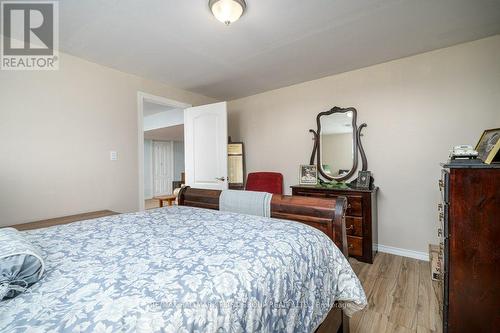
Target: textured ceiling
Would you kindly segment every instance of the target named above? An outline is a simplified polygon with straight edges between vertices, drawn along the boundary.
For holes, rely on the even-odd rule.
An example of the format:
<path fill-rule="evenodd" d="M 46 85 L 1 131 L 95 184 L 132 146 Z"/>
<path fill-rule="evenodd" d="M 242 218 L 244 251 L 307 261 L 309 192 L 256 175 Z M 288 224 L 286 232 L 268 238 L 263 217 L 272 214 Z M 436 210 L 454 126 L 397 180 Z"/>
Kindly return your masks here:
<path fill-rule="evenodd" d="M 228 27 L 216 20 L 208 9 L 208 0 L 84 0 L 60 0 L 60 47 L 62 51 L 108 66 L 222 100 L 228 100 L 375 64 L 500 33 L 500 0 L 247 0 L 247 11 L 240 20 Z"/>

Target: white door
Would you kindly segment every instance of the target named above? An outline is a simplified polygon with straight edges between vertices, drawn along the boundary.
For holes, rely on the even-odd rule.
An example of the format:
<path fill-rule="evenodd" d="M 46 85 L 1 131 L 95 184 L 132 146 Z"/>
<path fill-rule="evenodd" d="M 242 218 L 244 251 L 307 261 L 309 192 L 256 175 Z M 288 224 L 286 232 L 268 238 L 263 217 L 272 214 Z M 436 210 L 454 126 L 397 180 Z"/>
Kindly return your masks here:
<path fill-rule="evenodd" d="M 222 190 L 228 188 L 227 175 L 227 102 L 223 102 L 213 104 L 189 108 L 185 110 L 184 117 L 185 157 L 185 179 L 186 185 L 196 188 L 213 189 L 218 189 Z"/>
<path fill-rule="evenodd" d="M 174 163 L 173 158 L 173 142 L 153 141 L 153 188 L 154 196 L 165 195 L 172 194 L 173 168 Z"/>

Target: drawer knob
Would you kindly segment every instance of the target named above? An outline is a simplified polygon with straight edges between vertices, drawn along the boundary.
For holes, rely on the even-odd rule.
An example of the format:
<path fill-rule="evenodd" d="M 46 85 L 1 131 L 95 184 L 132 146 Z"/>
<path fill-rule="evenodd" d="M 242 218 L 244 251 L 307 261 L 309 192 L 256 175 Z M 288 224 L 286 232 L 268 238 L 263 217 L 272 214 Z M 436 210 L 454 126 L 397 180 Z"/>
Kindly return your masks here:
<path fill-rule="evenodd" d="M 349 203 L 347 206 L 347 208 L 352 208 L 352 205 Z"/>
<path fill-rule="evenodd" d="M 353 244 L 349 244 L 348 247 L 350 249 L 352 249 L 354 247 Z"/>
<path fill-rule="evenodd" d="M 354 230 L 354 225 L 351 224 L 347 229 L 346 227 L 346 231 L 353 230 Z"/>

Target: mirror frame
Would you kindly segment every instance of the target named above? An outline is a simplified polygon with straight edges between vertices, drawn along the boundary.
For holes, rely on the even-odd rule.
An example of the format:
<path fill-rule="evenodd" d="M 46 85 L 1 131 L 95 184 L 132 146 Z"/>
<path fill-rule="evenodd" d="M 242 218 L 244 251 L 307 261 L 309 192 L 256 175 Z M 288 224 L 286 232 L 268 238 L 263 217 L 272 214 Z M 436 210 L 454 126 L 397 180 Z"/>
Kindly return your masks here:
<path fill-rule="evenodd" d="M 357 127 L 357 110 L 353 107 L 344 108 L 334 107 L 332 109 L 319 113 L 316 118 L 317 130 L 315 131 L 311 129 L 308 131 L 314 134 L 314 145 L 310 160 L 310 164 L 312 165 L 316 164 L 319 172 L 322 177 L 330 181 L 343 181 L 352 177 L 358 168 L 358 151 L 360 152 L 362 160 L 362 171 L 367 171 L 367 161 L 365 153 L 361 143 L 361 130 L 368 125 L 364 123 Z M 351 168 L 348 173 L 342 176 L 333 176 L 329 175 L 323 170 L 321 162 L 321 117 L 337 113 L 346 113 L 351 111 L 353 115 L 352 119 L 353 137 L 353 163 Z M 313 162 L 316 158 L 316 163 Z"/>

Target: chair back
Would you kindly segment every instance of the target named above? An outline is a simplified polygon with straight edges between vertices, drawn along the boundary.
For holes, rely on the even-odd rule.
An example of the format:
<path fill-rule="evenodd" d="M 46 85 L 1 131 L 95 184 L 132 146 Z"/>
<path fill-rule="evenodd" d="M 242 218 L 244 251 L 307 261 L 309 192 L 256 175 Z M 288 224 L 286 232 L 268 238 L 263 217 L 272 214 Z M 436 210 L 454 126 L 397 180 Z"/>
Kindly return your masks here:
<path fill-rule="evenodd" d="M 281 173 L 271 172 L 256 172 L 254 173 L 249 173 L 247 179 L 246 190 L 253 191 L 268 192 L 274 194 L 283 194 L 283 176 Z"/>

